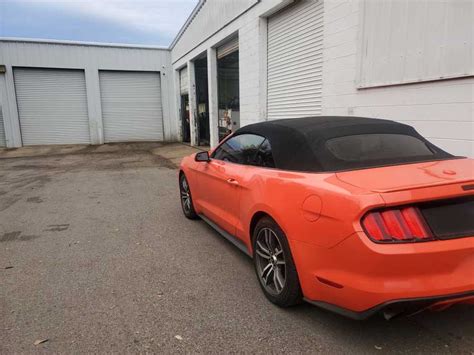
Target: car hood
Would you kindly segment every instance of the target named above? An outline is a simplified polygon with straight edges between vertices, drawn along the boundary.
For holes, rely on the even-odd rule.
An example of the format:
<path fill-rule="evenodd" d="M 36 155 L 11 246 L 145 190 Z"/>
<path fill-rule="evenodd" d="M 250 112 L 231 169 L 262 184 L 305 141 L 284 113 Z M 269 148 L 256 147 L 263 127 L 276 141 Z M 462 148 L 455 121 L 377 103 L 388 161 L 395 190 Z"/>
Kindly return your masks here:
<path fill-rule="evenodd" d="M 354 186 L 375 192 L 389 192 L 433 186 L 445 185 L 456 183 L 474 183 L 474 160 L 466 158 L 446 160 L 382 167 L 367 169 L 341 172 L 335 173 L 338 179 Z"/>

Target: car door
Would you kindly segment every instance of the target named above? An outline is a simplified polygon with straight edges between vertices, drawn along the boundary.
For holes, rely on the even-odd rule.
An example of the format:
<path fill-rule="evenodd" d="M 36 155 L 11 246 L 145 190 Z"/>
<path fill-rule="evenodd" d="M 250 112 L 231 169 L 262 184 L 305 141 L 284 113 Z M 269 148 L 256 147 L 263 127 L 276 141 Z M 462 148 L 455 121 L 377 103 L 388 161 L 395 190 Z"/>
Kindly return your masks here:
<path fill-rule="evenodd" d="M 239 202 L 242 185 L 241 186 L 244 170 L 242 165 L 250 165 L 254 160 L 259 147 L 265 138 L 256 135 L 242 134 L 230 138 L 222 143 L 213 153 L 209 162 L 200 164 L 196 171 L 201 193 L 198 202 L 200 208 L 207 217 L 230 234 L 235 235 L 235 229 L 240 215 L 239 210 Z"/>

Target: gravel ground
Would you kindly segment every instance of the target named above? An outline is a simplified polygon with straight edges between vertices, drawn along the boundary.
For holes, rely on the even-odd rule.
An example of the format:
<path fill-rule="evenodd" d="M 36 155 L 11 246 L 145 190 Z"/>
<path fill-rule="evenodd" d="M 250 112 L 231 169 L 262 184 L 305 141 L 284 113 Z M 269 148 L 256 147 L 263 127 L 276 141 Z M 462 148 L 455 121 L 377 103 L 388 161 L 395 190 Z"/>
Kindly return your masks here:
<path fill-rule="evenodd" d="M 190 153 L 191 148 L 181 146 L 137 145 L 77 149 L 71 154 L 49 154 L 42 156 L 0 159 L 0 352 L 4 354 L 38 352 L 96 353 L 111 352 L 216 353 L 221 352 L 288 353 L 474 353 L 474 308 L 459 306 L 441 313 L 427 313 L 388 322 L 378 317 L 359 323 L 307 305 L 281 310 L 268 302 L 260 291 L 250 259 L 222 238 L 202 221 L 189 221 L 182 216 L 178 198 L 176 162 L 180 159 L 173 152 Z M 35 346 L 36 340 L 48 340 Z"/>

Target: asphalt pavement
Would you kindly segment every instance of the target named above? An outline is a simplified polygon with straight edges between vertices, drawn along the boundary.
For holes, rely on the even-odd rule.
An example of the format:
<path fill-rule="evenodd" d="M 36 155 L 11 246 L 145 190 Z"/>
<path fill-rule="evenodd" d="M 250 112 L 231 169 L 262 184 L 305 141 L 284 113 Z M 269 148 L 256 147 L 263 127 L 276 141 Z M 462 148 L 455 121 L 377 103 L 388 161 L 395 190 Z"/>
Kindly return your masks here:
<path fill-rule="evenodd" d="M 269 303 L 262 294 L 255 276 L 251 260 L 201 221 L 189 221 L 182 215 L 179 200 L 176 165 L 182 155 L 191 152 L 192 148 L 177 145 L 137 144 L 94 147 L 48 152 L 43 155 L 0 153 L 0 352 L 4 354 L 42 352 L 67 353 L 141 352 L 158 353 L 444 353 L 474 354 L 474 307 L 459 306 L 440 313 L 423 313 L 412 317 L 386 321 L 379 316 L 362 322 L 350 320 L 306 304 L 288 309 L 281 309 Z"/>

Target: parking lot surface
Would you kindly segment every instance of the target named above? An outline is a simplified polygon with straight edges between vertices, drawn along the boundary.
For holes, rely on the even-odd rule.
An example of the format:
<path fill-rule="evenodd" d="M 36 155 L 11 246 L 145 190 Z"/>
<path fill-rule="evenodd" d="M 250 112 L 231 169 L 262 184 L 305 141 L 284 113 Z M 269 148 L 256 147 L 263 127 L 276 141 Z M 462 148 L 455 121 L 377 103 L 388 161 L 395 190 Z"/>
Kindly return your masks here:
<path fill-rule="evenodd" d="M 251 260 L 221 237 L 203 222 L 186 220 L 180 210 L 176 166 L 181 156 L 193 152 L 192 148 L 177 144 L 165 145 L 147 143 L 82 147 L 31 149 L 0 152 L 0 353 L 21 352 L 113 352 L 214 353 L 231 352 L 266 353 L 474 353 L 474 307 L 458 306 L 441 313 L 423 313 L 412 317 L 387 321 L 378 317 L 359 323 L 305 304 L 291 309 L 280 309 L 269 303 L 260 291 Z"/>

